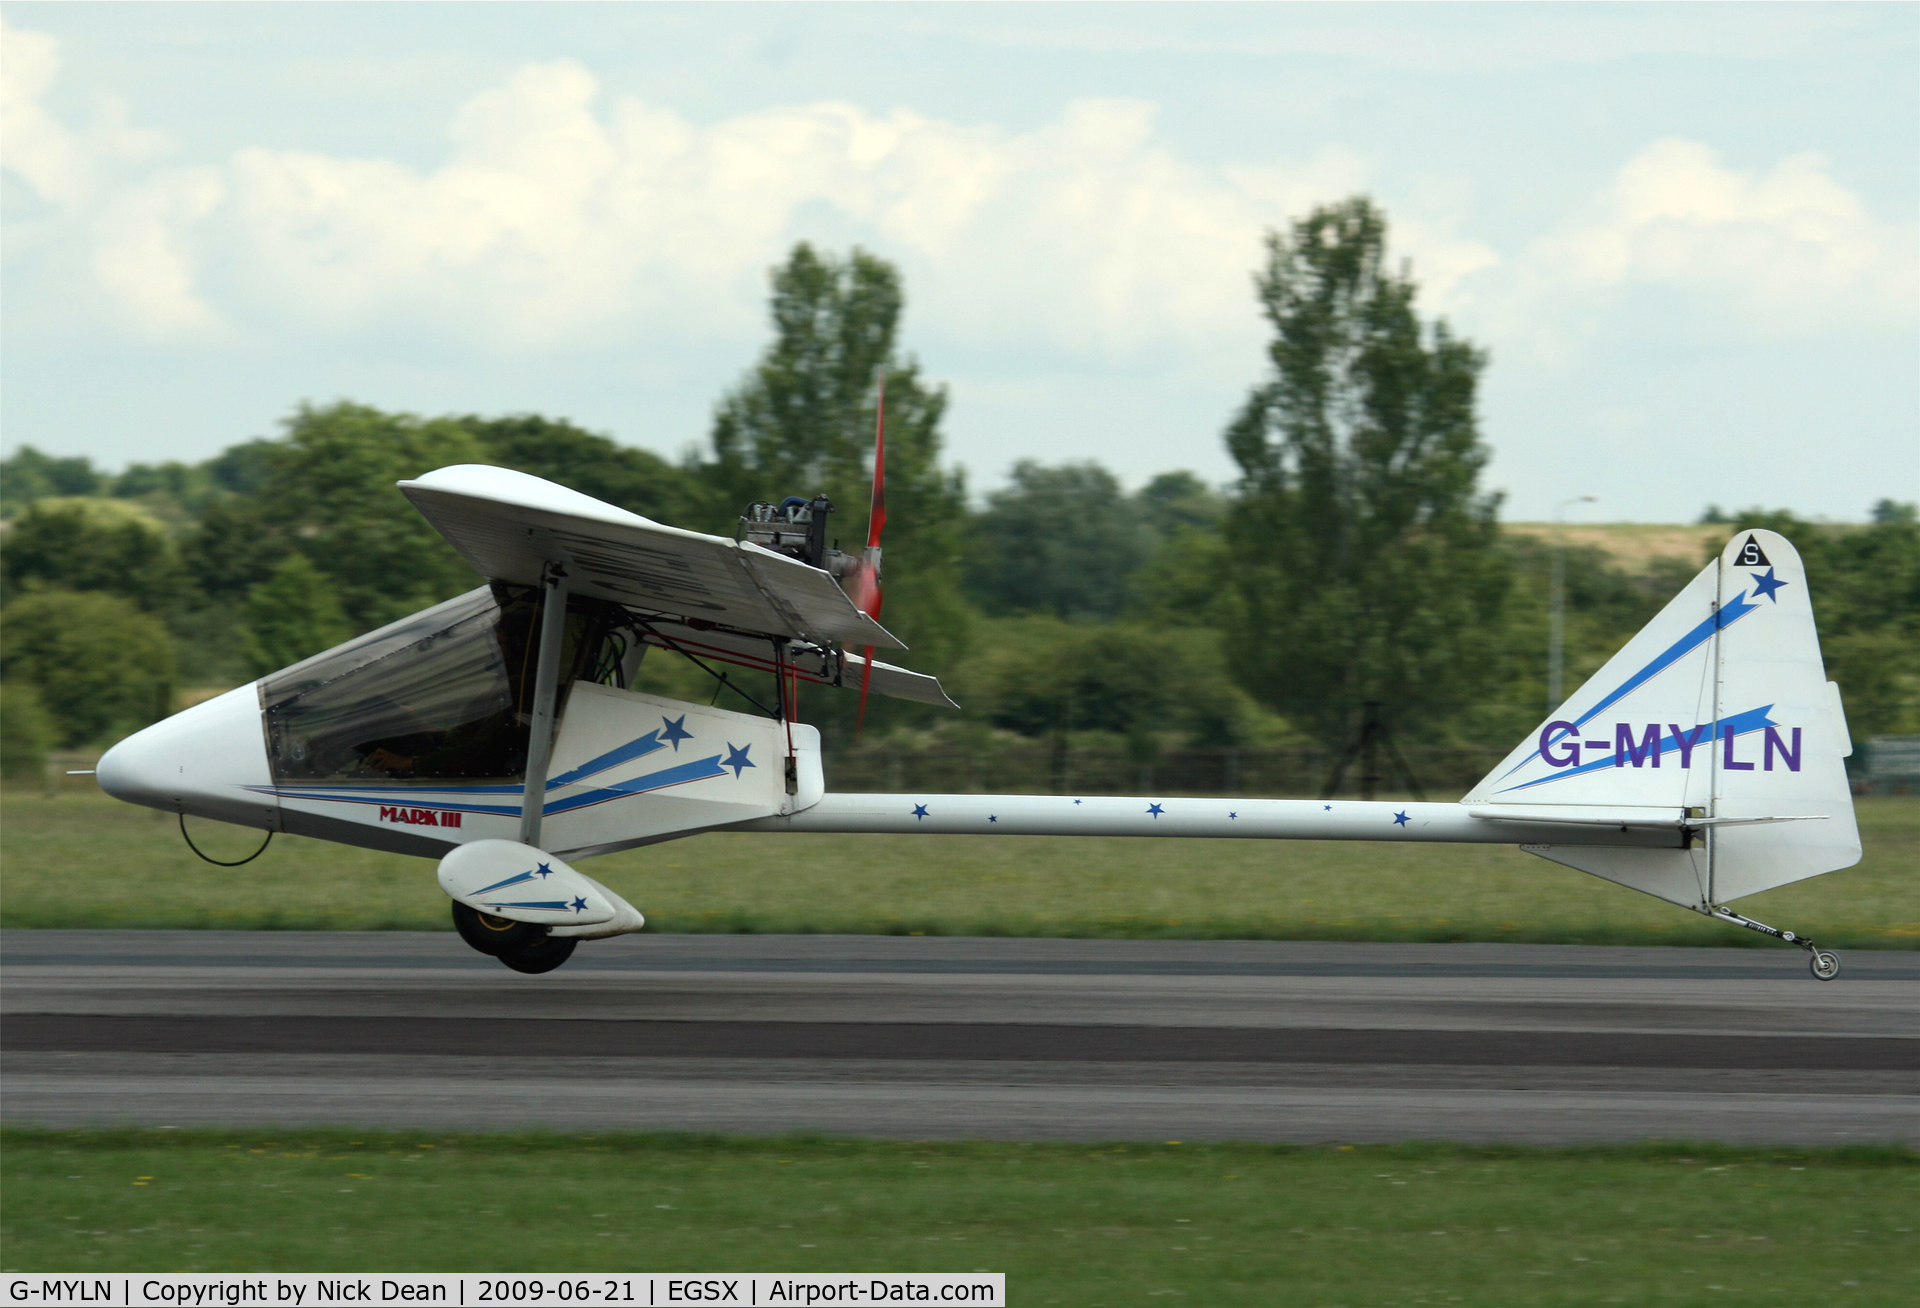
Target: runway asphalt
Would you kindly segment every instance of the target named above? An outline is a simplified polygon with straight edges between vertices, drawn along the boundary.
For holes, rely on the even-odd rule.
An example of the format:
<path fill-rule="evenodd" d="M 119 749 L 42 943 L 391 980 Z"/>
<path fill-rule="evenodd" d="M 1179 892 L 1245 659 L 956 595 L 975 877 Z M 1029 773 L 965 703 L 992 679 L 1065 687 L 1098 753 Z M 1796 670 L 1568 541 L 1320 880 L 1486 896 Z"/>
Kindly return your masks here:
<path fill-rule="evenodd" d="M 585 944 L 563 970 L 524 977 L 468 950 L 452 933 L 0 931 L 0 1117 L 11 1124 L 335 1124 L 472 1129 L 812 1131 L 915 1138 L 1363 1141 L 1427 1138 L 1544 1143 L 1672 1138 L 1754 1143 L 1920 1142 L 1920 952 L 1848 952 L 1840 981 L 1817 983 L 1795 950 L 1239 942 L 645 935 Z"/>

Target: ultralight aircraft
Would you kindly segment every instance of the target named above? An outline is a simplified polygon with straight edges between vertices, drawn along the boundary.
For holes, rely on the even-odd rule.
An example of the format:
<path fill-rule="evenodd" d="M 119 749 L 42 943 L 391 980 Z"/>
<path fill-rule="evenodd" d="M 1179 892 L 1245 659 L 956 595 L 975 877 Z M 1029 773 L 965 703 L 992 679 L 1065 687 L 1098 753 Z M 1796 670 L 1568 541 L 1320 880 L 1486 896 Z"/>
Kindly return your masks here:
<path fill-rule="evenodd" d="M 1457 803 L 1039 795 L 829 793 L 816 729 L 794 719 L 800 684 L 869 692 L 953 707 L 936 678 L 874 659 L 874 650 L 905 647 L 879 623 L 885 445 L 880 444 L 866 549 L 857 555 L 829 548 L 825 497 L 749 505 L 736 540 L 673 528 L 545 480 L 499 467 L 459 464 L 398 486 L 484 580 L 473 590 L 176 714 L 116 744 L 97 764 L 98 784 L 121 800 L 186 815 L 438 859 L 438 879 L 465 942 L 521 973 L 552 971 L 583 941 L 641 930 L 643 913 L 573 864 L 588 857 L 710 831 L 1140 836 L 1506 844 L 1808 950 L 1813 976 L 1832 980 L 1840 962 L 1805 937 L 1755 921 L 1727 906 L 1747 895 L 1856 864 L 1861 851 L 1844 761 L 1852 750 L 1838 688 L 1825 677 L 1803 564 L 1789 541 L 1769 530 L 1743 530 L 1631 641 Z M 771 680 L 759 715 L 632 690 L 645 657 L 685 658 L 760 704 L 726 669 L 748 669 Z"/>

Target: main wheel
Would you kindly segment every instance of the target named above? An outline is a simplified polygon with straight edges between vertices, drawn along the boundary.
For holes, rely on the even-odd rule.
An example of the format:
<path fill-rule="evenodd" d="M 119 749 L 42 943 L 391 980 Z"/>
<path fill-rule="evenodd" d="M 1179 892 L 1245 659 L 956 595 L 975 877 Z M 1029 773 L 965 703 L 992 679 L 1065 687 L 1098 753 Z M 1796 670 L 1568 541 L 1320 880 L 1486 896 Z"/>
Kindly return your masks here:
<path fill-rule="evenodd" d="M 1830 952 L 1816 949 L 1810 952 L 1809 964 L 1812 975 L 1817 979 L 1824 981 L 1833 980 L 1840 972 L 1841 966 L 1837 956 Z"/>
<path fill-rule="evenodd" d="M 558 937 L 547 935 L 532 943 L 500 952 L 498 957 L 503 964 L 518 972 L 533 974 L 550 972 L 567 961 L 576 948 L 578 940 L 572 937 Z"/>
<path fill-rule="evenodd" d="M 493 956 L 537 942 L 545 937 L 548 929 L 545 925 L 520 922 L 480 912 L 458 901 L 452 901 L 452 916 L 458 933 L 469 946 L 481 953 Z"/>

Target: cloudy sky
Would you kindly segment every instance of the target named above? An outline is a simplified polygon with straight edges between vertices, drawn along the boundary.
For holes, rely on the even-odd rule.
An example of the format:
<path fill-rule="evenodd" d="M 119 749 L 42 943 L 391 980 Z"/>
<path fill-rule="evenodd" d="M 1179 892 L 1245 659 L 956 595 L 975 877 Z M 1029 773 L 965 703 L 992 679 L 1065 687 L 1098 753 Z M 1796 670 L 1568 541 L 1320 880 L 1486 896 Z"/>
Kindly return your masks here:
<path fill-rule="evenodd" d="M 0 440 L 105 462 L 202 457 L 275 426 L 299 401 L 344 397 L 420 413 L 544 411 L 670 455 L 703 438 L 713 403 L 765 343 L 765 271 L 797 240 L 874 250 L 903 268 L 909 300 L 905 343 L 951 391 L 950 453 L 985 490 L 1019 457 L 1102 460 L 1131 482 L 1176 466 L 1228 480 L 1220 429 L 1262 367 L 1263 326 L 1250 290 L 1264 231 L 1358 190 L 1383 203 L 1430 312 L 1491 350 L 1482 420 L 1509 519 L 1540 519 L 1571 495 L 1599 494 L 1591 518 L 1686 521 L 1711 502 L 1858 520 L 1879 496 L 1920 499 L 1920 5 L 989 6 L 4 4 L 0 51 L 4 217 Z"/>

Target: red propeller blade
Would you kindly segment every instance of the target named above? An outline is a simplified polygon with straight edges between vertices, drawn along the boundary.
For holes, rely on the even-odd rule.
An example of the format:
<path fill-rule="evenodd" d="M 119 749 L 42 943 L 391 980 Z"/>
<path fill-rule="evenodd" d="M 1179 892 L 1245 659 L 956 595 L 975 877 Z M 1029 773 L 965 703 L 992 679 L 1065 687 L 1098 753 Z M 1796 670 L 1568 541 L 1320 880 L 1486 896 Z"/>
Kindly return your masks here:
<path fill-rule="evenodd" d="M 867 545 L 870 550 L 878 550 L 886 518 L 884 476 L 884 370 L 880 376 L 876 412 L 876 448 Z"/>
<path fill-rule="evenodd" d="M 881 610 L 882 594 L 880 581 L 881 555 L 880 541 L 886 518 L 884 480 L 884 399 L 885 369 L 883 364 L 880 374 L 876 412 L 876 438 L 873 487 L 871 500 L 867 546 L 860 564 L 854 573 L 851 598 L 859 608 L 871 618 L 877 618 Z M 866 661 L 863 665 L 856 733 L 857 740 L 863 730 L 870 681 L 873 647 L 867 646 L 863 652 Z"/>

